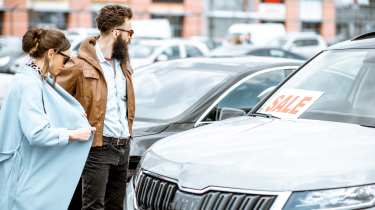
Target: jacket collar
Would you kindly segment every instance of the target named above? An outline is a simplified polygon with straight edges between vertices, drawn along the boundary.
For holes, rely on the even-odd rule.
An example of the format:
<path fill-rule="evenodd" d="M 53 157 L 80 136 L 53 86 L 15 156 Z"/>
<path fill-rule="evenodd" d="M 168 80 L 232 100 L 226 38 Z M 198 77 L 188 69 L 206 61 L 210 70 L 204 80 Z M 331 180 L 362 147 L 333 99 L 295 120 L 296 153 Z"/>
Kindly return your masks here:
<path fill-rule="evenodd" d="M 97 69 L 101 71 L 101 68 L 99 64 L 99 60 L 96 54 L 95 46 L 96 42 L 99 37 L 100 36 L 95 36 L 97 37 L 90 37 L 83 41 L 81 45 L 79 50 L 78 57 L 86 61 Z"/>
<path fill-rule="evenodd" d="M 100 59 L 98 57 L 96 53 L 96 49 L 95 47 L 97 39 L 98 41 L 99 36 L 94 36 L 96 37 L 90 37 L 83 41 L 81 45 L 79 50 L 78 57 L 85 60 L 97 69 L 101 71 L 100 63 Z M 123 64 L 122 63 L 121 67 L 123 71 L 126 70 L 131 74 L 133 73 L 133 71 L 131 67 L 129 61 L 127 65 Z"/>

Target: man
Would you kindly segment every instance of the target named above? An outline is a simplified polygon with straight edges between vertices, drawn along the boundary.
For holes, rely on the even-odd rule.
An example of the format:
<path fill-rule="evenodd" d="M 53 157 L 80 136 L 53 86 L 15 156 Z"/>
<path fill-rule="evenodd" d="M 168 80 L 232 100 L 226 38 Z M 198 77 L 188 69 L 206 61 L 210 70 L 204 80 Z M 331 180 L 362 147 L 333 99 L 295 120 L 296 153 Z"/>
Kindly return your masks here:
<path fill-rule="evenodd" d="M 84 107 L 91 125 L 96 127 L 95 137 L 82 176 L 82 210 L 122 210 L 126 187 L 126 183 L 130 140 L 132 135 L 132 127 L 135 110 L 135 100 L 132 82 L 132 72 L 129 65 L 128 45 L 133 34 L 131 27 L 132 12 L 130 8 L 117 5 L 110 5 L 102 8 L 96 19 L 97 24 L 101 36 L 89 38 L 82 43 L 78 54 L 78 58 L 74 60 L 74 64 L 61 71 L 57 78 L 57 82 L 75 97 Z"/>

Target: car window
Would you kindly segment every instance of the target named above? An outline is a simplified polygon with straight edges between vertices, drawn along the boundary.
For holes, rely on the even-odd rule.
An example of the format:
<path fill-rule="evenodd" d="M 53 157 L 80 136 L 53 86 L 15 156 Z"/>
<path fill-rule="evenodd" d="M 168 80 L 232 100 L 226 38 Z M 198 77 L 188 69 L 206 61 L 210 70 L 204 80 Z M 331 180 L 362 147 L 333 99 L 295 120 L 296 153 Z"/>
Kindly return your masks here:
<path fill-rule="evenodd" d="M 336 50 L 326 51 L 303 67 L 300 71 L 291 78 L 260 107 L 259 111 L 265 113 L 269 113 L 282 118 L 297 118 L 332 121 L 375 126 L 375 113 L 374 109 L 375 103 L 374 97 L 375 93 L 373 86 L 375 82 L 375 50 L 370 50 L 355 49 L 351 50 Z"/>
<path fill-rule="evenodd" d="M 168 63 L 165 65 L 151 65 L 141 72 L 134 76 L 134 87 L 137 98 L 136 103 L 136 119 L 144 119 L 158 121 L 169 121 L 179 116 L 185 112 L 195 104 L 197 103 L 211 91 L 216 89 L 228 80 L 228 74 L 224 72 L 206 71 L 204 69 L 178 66 L 172 63 Z"/>
<path fill-rule="evenodd" d="M 296 54 L 285 51 L 283 51 L 284 53 L 284 57 L 287 58 L 296 59 L 305 60 L 305 58 L 303 58 L 303 57 Z"/>
<path fill-rule="evenodd" d="M 272 49 L 268 52 L 270 52 L 270 56 L 275 57 L 285 58 L 286 56 L 284 52 L 280 50 L 274 49 Z"/>
<path fill-rule="evenodd" d="M 227 107 L 231 108 L 248 109 L 252 108 L 259 100 L 258 95 L 269 87 L 278 85 L 282 81 L 285 79 L 285 73 L 281 69 L 277 71 L 273 71 L 264 73 L 251 78 L 246 81 L 237 87 L 232 91 L 222 100 L 218 103 L 219 108 Z"/>
<path fill-rule="evenodd" d="M 277 85 L 285 79 L 285 70 L 275 70 L 277 71 L 266 72 L 250 78 L 234 89 L 220 101 L 216 107 L 210 112 L 204 121 L 217 121 L 217 113 L 223 108 L 230 108 L 241 109 L 247 112 L 257 104 L 262 98 L 258 97 L 261 93 L 269 88 Z"/>
<path fill-rule="evenodd" d="M 158 46 L 149 45 L 143 44 L 133 44 L 129 46 L 130 50 L 129 49 L 130 56 L 131 58 L 142 59 L 147 58 L 152 55 L 157 47 L 160 47 Z"/>
<path fill-rule="evenodd" d="M 190 45 L 186 45 L 186 49 L 187 57 L 196 57 L 203 56 L 203 54 L 197 47 Z"/>
<path fill-rule="evenodd" d="M 270 56 L 269 51 L 270 50 L 264 49 L 257 49 L 259 50 L 255 50 L 249 53 L 249 55 L 262 56 Z"/>
<path fill-rule="evenodd" d="M 298 39 L 300 40 L 295 40 L 293 43 L 294 46 L 299 47 L 315 46 L 319 45 L 318 40 L 314 39 Z"/>
<path fill-rule="evenodd" d="M 163 51 L 162 54 L 166 55 L 168 58 L 168 60 L 176 59 L 180 58 L 180 51 L 178 46 L 172 46 L 168 48 Z"/>

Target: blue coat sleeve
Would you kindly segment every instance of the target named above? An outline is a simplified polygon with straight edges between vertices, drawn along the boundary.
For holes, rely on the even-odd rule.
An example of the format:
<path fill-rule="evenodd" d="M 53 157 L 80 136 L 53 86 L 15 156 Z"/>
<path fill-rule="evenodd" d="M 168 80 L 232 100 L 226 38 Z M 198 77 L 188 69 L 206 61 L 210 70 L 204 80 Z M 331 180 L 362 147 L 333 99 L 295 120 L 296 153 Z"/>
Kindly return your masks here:
<path fill-rule="evenodd" d="M 45 112 L 42 99 L 42 87 L 37 82 L 31 82 L 21 89 L 20 109 L 18 116 L 22 131 L 28 141 L 31 145 L 40 146 L 50 146 L 65 145 L 69 143 L 69 131 L 65 128 L 56 128 L 51 125 Z"/>

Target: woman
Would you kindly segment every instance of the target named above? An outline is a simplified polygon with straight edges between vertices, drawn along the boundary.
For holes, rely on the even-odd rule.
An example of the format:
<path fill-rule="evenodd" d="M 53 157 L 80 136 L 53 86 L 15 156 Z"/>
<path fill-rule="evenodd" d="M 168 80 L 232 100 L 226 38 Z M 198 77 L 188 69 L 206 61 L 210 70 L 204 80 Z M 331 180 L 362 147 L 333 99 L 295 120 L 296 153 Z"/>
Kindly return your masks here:
<path fill-rule="evenodd" d="M 30 60 L 25 64 L 22 72 L 16 75 L 7 97 L 4 101 L 0 114 L 0 209 L 9 210 L 66 210 L 81 173 L 91 145 L 91 136 L 95 129 L 90 126 L 85 116 L 84 111 L 78 102 L 54 82 L 54 76 L 70 59 L 68 52 L 70 44 L 62 32 L 54 30 L 36 29 L 31 29 L 23 36 L 22 45 L 24 51 L 30 56 Z"/>

